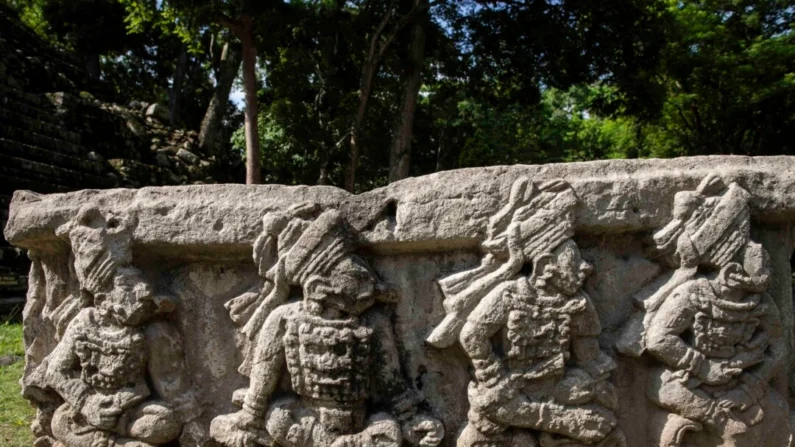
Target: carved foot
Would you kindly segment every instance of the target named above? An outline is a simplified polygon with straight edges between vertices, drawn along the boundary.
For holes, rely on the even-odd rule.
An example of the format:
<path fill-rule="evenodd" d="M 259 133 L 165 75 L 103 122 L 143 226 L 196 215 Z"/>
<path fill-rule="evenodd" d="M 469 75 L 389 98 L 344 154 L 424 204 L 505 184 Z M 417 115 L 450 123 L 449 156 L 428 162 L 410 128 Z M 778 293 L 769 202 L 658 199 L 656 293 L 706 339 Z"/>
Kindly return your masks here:
<path fill-rule="evenodd" d="M 672 413 L 663 412 L 659 412 L 651 418 L 649 445 L 657 445 L 661 447 L 680 447 L 687 432 L 695 432 L 703 430 L 703 425 L 694 421 Z"/>
<path fill-rule="evenodd" d="M 511 430 L 502 432 L 498 434 L 485 434 L 479 431 L 472 423 L 468 423 L 459 436 L 457 442 L 456 447 L 539 447 L 538 441 L 534 435 L 526 430 Z"/>
<path fill-rule="evenodd" d="M 242 410 L 235 413 L 219 416 L 213 419 L 210 428 L 210 436 L 218 442 L 227 447 L 263 447 L 272 445 L 272 439 L 265 430 L 257 427 L 253 420 L 252 416 Z"/>
<path fill-rule="evenodd" d="M 590 406 L 576 407 L 562 406 L 557 404 L 545 404 L 542 409 L 541 424 L 542 430 L 562 435 L 568 438 L 590 445 L 600 442 L 607 437 L 617 424 L 617 420 L 614 414 L 605 408 L 594 405 Z"/>
<path fill-rule="evenodd" d="M 398 423 L 387 415 L 383 414 L 377 414 L 368 421 L 368 426 L 360 433 L 338 437 L 329 447 L 400 447 L 402 443 L 401 429 Z"/>

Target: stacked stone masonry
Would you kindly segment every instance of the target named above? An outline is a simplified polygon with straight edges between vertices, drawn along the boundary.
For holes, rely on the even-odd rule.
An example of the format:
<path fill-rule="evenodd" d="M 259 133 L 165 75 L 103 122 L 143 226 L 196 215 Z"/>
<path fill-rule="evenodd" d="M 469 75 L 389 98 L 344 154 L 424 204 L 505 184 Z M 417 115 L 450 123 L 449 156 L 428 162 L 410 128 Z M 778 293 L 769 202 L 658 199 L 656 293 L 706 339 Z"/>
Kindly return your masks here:
<path fill-rule="evenodd" d="M 46 42 L 25 26 L 10 6 L 0 3 L 0 171 L 0 225 L 4 226 L 8 218 L 7 211 L 14 190 L 24 189 L 45 193 L 65 192 L 89 188 L 132 187 L 202 183 L 213 183 L 231 178 L 240 170 L 198 150 L 198 133 L 170 127 L 167 110 L 162 105 L 133 103 L 119 106 L 111 88 L 102 82 L 90 78 L 73 55 Z M 13 314 L 24 293 L 25 275 L 30 263 L 2 239 L 0 243 L 0 316 L 6 317 L 6 311 Z"/>
<path fill-rule="evenodd" d="M 669 160 L 620 161 L 468 169 L 409 179 L 357 196 L 332 187 L 212 185 L 81 191 L 62 194 L 15 192 L 4 236 L 28 252 L 33 263 L 23 325 L 27 359 L 22 392 L 39 410 L 33 428 L 37 446 L 82 447 L 109 446 L 346 447 L 399 446 L 621 447 L 792 446 L 795 424 L 792 273 L 790 261 L 795 245 L 795 157 L 704 157 Z"/>

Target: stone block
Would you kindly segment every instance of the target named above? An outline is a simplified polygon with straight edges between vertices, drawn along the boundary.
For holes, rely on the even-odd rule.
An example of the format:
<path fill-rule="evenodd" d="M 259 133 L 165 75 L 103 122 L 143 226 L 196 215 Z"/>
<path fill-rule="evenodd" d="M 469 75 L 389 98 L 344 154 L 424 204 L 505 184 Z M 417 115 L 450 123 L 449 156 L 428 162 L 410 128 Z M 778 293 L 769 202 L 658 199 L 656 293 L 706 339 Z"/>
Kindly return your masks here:
<path fill-rule="evenodd" d="M 451 171 L 406 180 L 355 196 L 332 186 L 206 185 L 82 191 L 44 196 L 20 190 L 13 197 L 4 236 L 12 244 L 29 250 L 32 264 L 25 318 L 26 370 L 22 392 L 38 409 L 37 442 L 68 446 L 129 445 L 332 447 L 349 446 L 458 446 L 605 447 L 790 446 L 793 439 L 793 322 L 791 257 L 795 248 L 795 157 L 700 157 L 669 160 L 623 160 L 538 166 L 493 167 Z"/>
<path fill-rule="evenodd" d="M 183 148 L 179 148 L 175 155 L 185 162 L 194 165 L 199 163 L 200 159 L 197 155 Z"/>
<path fill-rule="evenodd" d="M 145 117 L 154 119 L 162 123 L 169 123 L 169 112 L 167 108 L 157 103 L 153 103 L 146 108 Z"/>

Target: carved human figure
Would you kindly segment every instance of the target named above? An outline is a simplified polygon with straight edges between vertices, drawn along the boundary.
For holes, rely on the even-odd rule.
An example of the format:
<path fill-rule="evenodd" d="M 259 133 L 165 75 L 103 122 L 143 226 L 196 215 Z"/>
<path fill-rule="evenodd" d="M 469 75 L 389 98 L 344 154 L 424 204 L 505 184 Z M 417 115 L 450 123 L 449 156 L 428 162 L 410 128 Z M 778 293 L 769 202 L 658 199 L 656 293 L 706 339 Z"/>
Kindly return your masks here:
<path fill-rule="evenodd" d="M 791 436 L 787 403 L 769 383 L 779 374 L 787 353 L 782 334 L 781 320 L 775 302 L 766 292 L 770 279 L 769 258 L 764 248 L 750 239 L 749 193 L 735 183 L 725 185 L 718 177 L 708 176 L 696 190 L 677 193 L 674 204 L 673 221 L 653 235 L 659 251 L 671 256 L 669 260 L 676 268 L 662 284 L 656 283 L 639 295 L 642 311 L 627 328 L 619 347 L 626 354 L 639 355 L 646 352 L 660 363 L 652 371 L 647 393 L 649 397 L 661 410 L 651 425 L 650 445 L 672 447 L 693 443 L 700 446 L 749 446 L 753 445 L 790 446 Z"/>
<path fill-rule="evenodd" d="M 592 268 L 581 256 L 576 244 L 571 238 L 577 197 L 566 183 L 557 181 L 540 185 L 538 193 L 533 195 L 533 185 L 523 178 L 513 185 L 509 204 L 490 221 L 489 238 L 483 245 L 489 253 L 480 267 L 439 281 L 446 296 L 445 307 L 456 319 L 447 318 L 429 337 L 429 343 L 444 347 L 460 326 L 459 341 L 474 365 L 474 378 L 469 387 L 469 423 L 458 438 L 458 446 L 580 446 L 584 445 L 625 446 L 623 434 L 616 428 L 617 393 L 608 380 L 615 365 L 612 359 L 600 350 L 597 339 L 601 328 L 593 303 L 581 288 Z M 524 264 L 532 264 L 530 275 L 521 272 Z"/>
<path fill-rule="evenodd" d="M 250 386 L 238 395 L 242 409 L 235 413 L 216 417 L 211 424 L 211 436 L 228 447 L 279 445 L 283 447 L 360 447 L 371 446 L 400 447 L 405 440 L 414 445 L 437 446 L 443 437 L 443 427 L 438 420 L 417 413 L 419 398 L 404 378 L 390 320 L 375 303 L 394 302 L 394 297 L 364 260 L 353 253 L 356 240 L 336 210 L 320 212 L 315 206 L 293 208 L 288 214 L 272 213 L 265 216 L 263 233 L 254 244 L 254 257 L 265 279 L 261 293 L 245 294 L 228 304 L 233 317 L 244 315 L 245 331 L 253 345 L 240 371 L 250 375 Z M 289 375 L 290 385 L 285 396 L 275 397 L 284 372 Z M 286 302 L 292 285 L 300 287 L 304 299 L 294 302 Z"/>
<path fill-rule="evenodd" d="M 82 210 L 76 219 L 68 224 L 69 230 L 64 232 L 74 251 L 75 268 L 83 292 L 93 299 L 90 305 L 79 310 L 66 326 L 65 332 L 56 347 L 44 360 L 36 372 L 39 385 L 58 394 L 63 402 L 52 415 L 51 430 L 56 446 L 69 447 L 121 446 L 130 447 L 147 447 L 165 444 L 180 437 L 184 423 L 194 421 L 199 414 L 190 383 L 182 376 L 185 370 L 180 334 L 165 321 L 152 319 L 158 314 L 171 311 L 176 306 L 172 297 L 157 295 L 140 270 L 129 265 L 129 241 L 118 246 L 103 244 L 108 238 L 99 237 L 107 230 L 108 221 L 95 207 Z M 87 246 L 84 237 L 88 233 L 95 234 L 97 246 Z"/>

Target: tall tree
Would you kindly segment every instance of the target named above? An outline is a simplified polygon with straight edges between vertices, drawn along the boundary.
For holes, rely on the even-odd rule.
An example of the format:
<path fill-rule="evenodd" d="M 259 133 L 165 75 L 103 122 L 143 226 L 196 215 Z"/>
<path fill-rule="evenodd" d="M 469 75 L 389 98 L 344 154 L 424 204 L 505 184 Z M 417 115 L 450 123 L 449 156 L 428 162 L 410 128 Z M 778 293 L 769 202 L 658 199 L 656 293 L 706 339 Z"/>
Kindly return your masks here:
<path fill-rule="evenodd" d="M 669 13 L 672 19 L 659 78 L 667 93 L 663 116 L 649 130 L 660 139 L 650 149 L 657 155 L 736 154 L 758 155 L 787 153 L 795 149 L 795 116 L 793 112 L 795 101 L 795 11 L 790 0 L 718 0 L 702 1 L 684 0 L 669 3 Z"/>
<path fill-rule="evenodd" d="M 239 40 L 241 46 L 243 79 L 245 102 L 246 182 L 252 184 L 261 183 L 260 148 L 257 120 L 258 112 L 258 96 L 259 85 L 257 74 L 258 39 L 272 29 L 278 22 L 278 15 L 284 5 L 283 1 L 277 0 L 260 1 L 246 0 L 164 0 L 160 2 L 151 2 L 140 0 L 120 0 L 127 5 L 127 10 L 135 20 L 146 20 L 157 14 L 164 23 L 173 22 L 177 24 L 176 31 L 187 44 L 198 29 L 203 27 L 222 26 Z"/>
<path fill-rule="evenodd" d="M 361 148 L 360 134 L 367 112 L 374 85 L 374 80 L 386 55 L 399 33 L 404 27 L 426 11 L 428 6 L 428 1 L 418 1 L 403 17 L 395 18 L 397 8 L 391 2 L 387 3 L 385 11 L 380 22 L 370 35 L 366 56 L 363 63 L 358 94 L 358 104 L 350 132 L 350 153 L 348 167 L 346 172 L 345 185 L 346 190 L 353 192 L 356 184 L 356 171 L 358 167 Z"/>
<path fill-rule="evenodd" d="M 246 184 L 257 184 L 261 183 L 260 145 L 257 121 L 258 117 L 257 78 L 256 68 L 257 60 L 257 49 L 254 31 L 252 14 L 249 10 L 248 5 L 244 5 L 237 18 L 232 18 L 223 13 L 218 13 L 216 20 L 232 32 L 240 41 L 242 49 L 243 63 L 243 83 L 245 95 L 245 124 L 246 150 Z"/>
<path fill-rule="evenodd" d="M 213 58 L 214 74 L 216 84 L 213 94 L 202 121 L 199 134 L 199 145 L 206 154 L 219 156 L 222 142 L 220 141 L 224 115 L 232 87 L 240 69 L 242 58 L 240 47 L 237 43 L 226 40 L 219 47 L 217 58 Z"/>
<path fill-rule="evenodd" d="M 418 10 L 417 15 L 410 28 L 410 39 L 404 67 L 402 97 L 398 114 L 395 120 L 395 129 L 392 136 L 389 167 L 389 183 L 409 177 L 415 110 L 422 80 L 425 58 L 426 34 L 430 15 L 428 0 L 413 0 L 413 7 Z"/>

